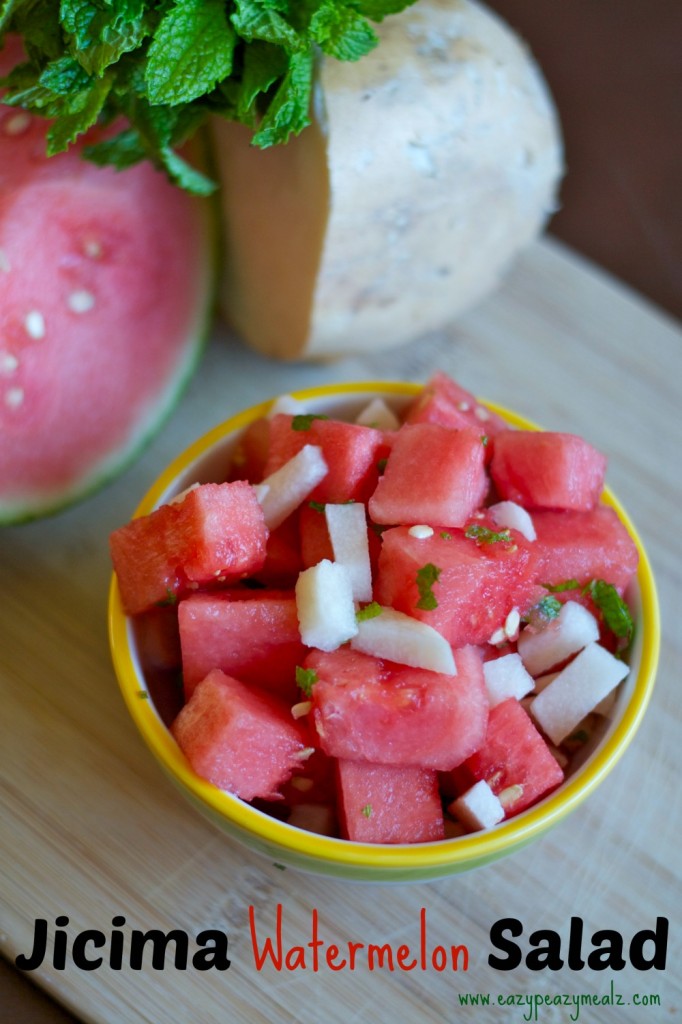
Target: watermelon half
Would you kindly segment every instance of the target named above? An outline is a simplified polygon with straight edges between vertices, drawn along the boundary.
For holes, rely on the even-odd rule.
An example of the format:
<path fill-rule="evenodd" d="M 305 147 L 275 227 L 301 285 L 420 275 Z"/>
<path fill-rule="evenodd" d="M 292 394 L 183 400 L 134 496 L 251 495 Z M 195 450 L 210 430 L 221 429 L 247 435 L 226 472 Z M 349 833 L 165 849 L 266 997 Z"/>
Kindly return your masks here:
<path fill-rule="evenodd" d="M 50 159 L 45 156 L 46 121 L 0 103 L 0 458 L 0 525 L 48 514 L 86 495 L 119 472 L 151 437 L 173 405 L 196 364 L 212 305 L 214 257 L 209 202 L 188 196 L 145 163 L 120 172 L 83 161 L 79 145 Z M 22 57 L 12 43 L 0 55 L 0 77 Z"/>

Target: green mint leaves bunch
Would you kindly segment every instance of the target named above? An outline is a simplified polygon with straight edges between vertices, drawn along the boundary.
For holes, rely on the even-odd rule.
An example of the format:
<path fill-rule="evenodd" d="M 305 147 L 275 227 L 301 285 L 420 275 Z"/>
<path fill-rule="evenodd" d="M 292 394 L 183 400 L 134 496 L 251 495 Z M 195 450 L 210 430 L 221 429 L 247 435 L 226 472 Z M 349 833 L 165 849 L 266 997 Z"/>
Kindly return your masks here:
<path fill-rule="evenodd" d="M 98 164 L 124 168 L 148 158 L 176 183 L 196 194 L 208 194 L 215 185 L 178 155 L 177 150 L 212 113 L 251 127 L 254 144 L 263 148 L 284 142 L 309 124 L 315 62 L 321 53 L 345 61 L 357 60 L 375 47 L 378 40 L 372 24 L 411 5 L 416 0 L 0 0 L 0 48 L 9 32 L 21 35 L 27 59 L 0 82 L 7 90 L 3 101 L 51 119 L 47 144 L 48 156 L 62 152 L 96 123 L 109 124 L 122 114 L 128 123 L 121 131 L 87 148 L 85 155 Z"/>

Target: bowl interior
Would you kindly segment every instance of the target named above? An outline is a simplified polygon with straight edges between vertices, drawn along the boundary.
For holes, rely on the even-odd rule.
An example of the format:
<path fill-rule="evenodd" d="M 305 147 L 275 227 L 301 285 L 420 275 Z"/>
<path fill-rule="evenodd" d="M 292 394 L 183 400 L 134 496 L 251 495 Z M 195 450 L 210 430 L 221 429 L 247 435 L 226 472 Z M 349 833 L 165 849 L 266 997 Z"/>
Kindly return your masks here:
<path fill-rule="evenodd" d="M 123 697 L 139 731 L 167 774 L 200 811 L 231 835 L 278 862 L 339 877 L 397 880 L 438 877 L 486 863 L 528 842 L 567 815 L 596 788 L 629 745 L 647 707 L 655 679 L 660 631 L 655 586 L 647 555 L 631 520 L 616 498 L 607 489 L 604 500 L 614 506 L 638 546 L 640 557 L 639 571 L 626 596 L 637 625 L 629 657 L 631 671 L 620 686 L 614 706 L 600 733 L 594 734 L 572 763 L 565 782 L 547 797 L 494 829 L 424 844 L 379 846 L 326 837 L 286 824 L 207 783 L 192 772 L 167 728 L 168 711 L 144 668 L 135 623 L 124 616 L 115 577 L 111 584 L 109 625 L 112 656 Z M 202 437 L 171 463 L 155 482 L 136 510 L 136 515 L 146 514 L 193 484 L 223 480 L 242 430 L 267 412 L 271 403 L 267 402 L 240 413 Z M 295 393 L 312 411 L 340 418 L 353 419 L 373 396 L 380 395 L 398 412 L 421 390 L 417 384 L 368 382 L 319 388 Z M 513 426 L 536 430 L 536 426 L 514 412 L 487 403 Z"/>

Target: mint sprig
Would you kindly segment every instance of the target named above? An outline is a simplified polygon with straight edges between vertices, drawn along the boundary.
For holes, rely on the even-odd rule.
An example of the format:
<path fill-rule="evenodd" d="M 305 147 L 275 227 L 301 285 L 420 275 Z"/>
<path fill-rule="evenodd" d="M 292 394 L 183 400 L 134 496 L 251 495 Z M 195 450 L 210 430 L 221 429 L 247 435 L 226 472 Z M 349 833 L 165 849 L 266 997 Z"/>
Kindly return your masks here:
<path fill-rule="evenodd" d="M 216 184 L 189 164 L 177 151 L 212 114 L 251 127 L 253 144 L 262 148 L 285 143 L 309 124 L 315 69 L 320 54 L 343 61 L 356 61 L 375 48 L 379 39 L 371 25 L 410 6 L 416 0 L 163 0 L 0 0 L 0 49 L 9 33 L 21 35 L 27 59 L 0 80 L 4 102 L 52 119 L 47 142 L 48 156 L 65 150 L 96 124 L 109 125 L 121 116 L 128 122 L 118 132 L 82 150 L 87 159 L 121 169 L 148 159 L 178 185 L 196 194 L 208 194 Z"/>

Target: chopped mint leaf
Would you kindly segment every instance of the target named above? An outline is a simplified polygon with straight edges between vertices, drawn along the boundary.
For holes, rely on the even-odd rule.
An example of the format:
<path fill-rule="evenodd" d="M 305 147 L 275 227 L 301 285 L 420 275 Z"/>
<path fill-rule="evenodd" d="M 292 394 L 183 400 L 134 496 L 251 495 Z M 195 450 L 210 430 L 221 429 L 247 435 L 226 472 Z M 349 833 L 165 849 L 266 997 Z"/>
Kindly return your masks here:
<path fill-rule="evenodd" d="M 147 691 L 145 690 L 140 690 L 136 692 L 139 699 L 147 700 L 149 699 L 149 695 Z"/>
<path fill-rule="evenodd" d="M 428 563 L 417 571 L 416 581 L 420 597 L 416 607 L 422 610 L 433 610 L 438 607 L 438 602 L 432 590 L 433 584 L 437 582 L 440 576 L 442 570 L 432 563 Z"/>
<path fill-rule="evenodd" d="M 325 509 L 325 504 L 311 499 L 308 503 L 309 507 L 320 513 L 324 513 Z"/>
<path fill-rule="evenodd" d="M 291 428 L 296 431 L 305 431 L 309 430 L 314 420 L 325 420 L 329 418 L 328 416 L 320 414 L 299 414 L 292 417 Z"/>
<path fill-rule="evenodd" d="M 487 447 L 489 443 L 489 439 L 488 435 L 481 435 L 481 442 L 484 447 Z"/>
<path fill-rule="evenodd" d="M 440 535 L 441 539 L 445 540 L 449 540 L 452 539 L 452 534 L 447 531 L 441 531 Z"/>
<path fill-rule="evenodd" d="M 305 669 L 300 666 L 296 666 L 295 673 L 296 683 L 308 699 L 312 696 L 312 687 L 317 681 L 317 674 L 315 670 L 311 669 Z"/>
<path fill-rule="evenodd" d="M 387 458 L 383 458 L 378 461 L 377 465 L 377 469 L 380 475 L 384 473 L 388 460 Z"/>
<path fill-rule="evenodd" d="M 378 602 L 374 601 L 355 611 L 356 622 L 360 622 L 374 618 L 380 615 L 382 611 L 381 605 Z"/>
<path fill-rule="evenodd" d="M 613 585 L 602 580 L 591 580 L 587 589 L 600 612 L 606 625 L 618 638 L 626 640 L 629 646 L 634 633 L 634 623 L 626 604 Z"/>
<path fill-rule="evenodd" d="M 570 590 L 578 589 L 580 585 L 577 579 L 568 579 L 568 580 L 555 584 L 544 583 L 541 585 L 551 593 L 558 593 Z"/>
<path fill-rule="evenodd" d="M 484 544 L 502 542 L 507 542 L 511 540 L 511 534 L 509 529 L 505 529 L 499 532 L 496 532 L 489 528 L 479 523 L 471 523 L 464 532 L 467 538 L 474 539 L 478 542 Z"/>
<path fill-rule="evenodd" d="M 170 588 L 166 588 L 166 597 L 156 603 L 158 607 L 172 606 L 176 604 L 178 599 L 177 594 Z"/>
<path fill-rule="evenodd" d="M 366 804 L 361 811 L 362 815 L 369 819 L 372 815 L 373 811 L 371 804 Z"/>
<path fill-rule="evenodd" d="M 535 606 L 538 612 L 546 619 L 552 619 L 558 616 L 563 606 L 559 600 L 551 595 L 546 595 Z"/>

